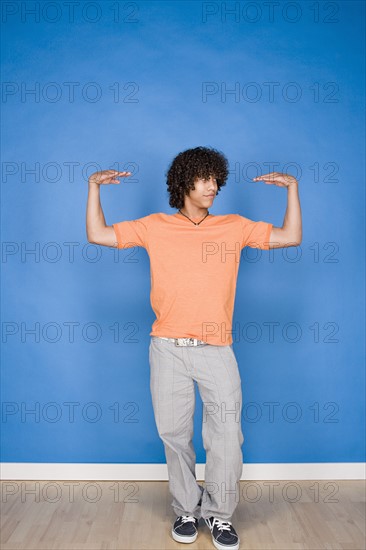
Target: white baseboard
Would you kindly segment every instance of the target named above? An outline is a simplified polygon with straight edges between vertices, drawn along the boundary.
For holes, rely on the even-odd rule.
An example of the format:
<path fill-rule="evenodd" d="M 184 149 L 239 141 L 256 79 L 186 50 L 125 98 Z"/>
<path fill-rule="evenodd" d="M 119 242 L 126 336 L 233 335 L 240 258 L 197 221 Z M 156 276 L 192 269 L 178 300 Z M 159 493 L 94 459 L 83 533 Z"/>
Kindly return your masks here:
<path fill-rule="evenodd" d="M 168 481 L 168 472 L 166 464 L 137 464 L 115 463 L 0 463 L 1 479 L 6 480 L 101 480 Z M 353 480 L 365 479 L 366 463 L 271 463 L 249 464 L 244 463 L 241 480 Z M 204 481 L 205 464 L 196 464 L 196 477 L 198 481 Z"/>

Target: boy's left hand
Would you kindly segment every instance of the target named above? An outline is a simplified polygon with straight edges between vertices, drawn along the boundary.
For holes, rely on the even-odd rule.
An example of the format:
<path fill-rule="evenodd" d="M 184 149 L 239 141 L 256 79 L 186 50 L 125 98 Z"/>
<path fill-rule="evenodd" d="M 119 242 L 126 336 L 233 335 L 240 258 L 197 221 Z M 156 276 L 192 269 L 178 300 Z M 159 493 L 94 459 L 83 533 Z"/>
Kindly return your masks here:
<path fill-rule="evenodd" d="M 253 178 L 253 181 L 263 181 L 267 184 L 274 184 L 281 187 L 288 187 L 299 184 L 295 177 L 283 173 L 274 172 L 266 174 Z"/>

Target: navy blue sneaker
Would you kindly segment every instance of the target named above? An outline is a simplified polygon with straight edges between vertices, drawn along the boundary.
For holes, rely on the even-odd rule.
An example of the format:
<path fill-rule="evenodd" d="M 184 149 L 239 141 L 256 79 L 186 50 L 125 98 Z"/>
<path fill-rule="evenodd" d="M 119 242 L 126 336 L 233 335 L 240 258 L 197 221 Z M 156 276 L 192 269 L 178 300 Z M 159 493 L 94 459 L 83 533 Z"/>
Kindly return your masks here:
<path fill-rule="evenodd" d="M 215 517 L 211 517 L 209 518 L 204 518 L 205 522 L 210 529 L 212 536 L 212 540 L 214 545 L 217 550 L 238 550 L 239 546 L 240 540 L 235 530 L 230 521 L 221 520 Z"/>
<path fill-rule="evenodd" d="M 183 515 L 176 518 L 174 525 L 172 529 L 172 536 L 175 541 L 182 543 L 190 543 L 194 542 L 197 538 L 198 534 L 197 530 L 199 521 L 196 517 L 188 515 Z"/>

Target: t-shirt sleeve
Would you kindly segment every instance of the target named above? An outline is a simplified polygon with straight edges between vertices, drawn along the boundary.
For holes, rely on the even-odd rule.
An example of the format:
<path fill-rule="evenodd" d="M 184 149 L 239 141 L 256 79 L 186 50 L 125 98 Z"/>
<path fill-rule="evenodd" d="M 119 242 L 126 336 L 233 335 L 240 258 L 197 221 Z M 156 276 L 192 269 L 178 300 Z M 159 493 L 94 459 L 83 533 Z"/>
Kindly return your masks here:
<path fill-rule="evenodd" d="M 117 248 L 131 248 L 136 246 L 140 247 L 147 248 L 148 244 L 148 229 L 150 216 L 146 216 L 138 219 L 118 222 L 112 224 L 115 232 L 117 244 Z"/>
<path fill-rule="evenodd" d="M 257 248 L 265 250 L 269 250 L 270 235 L 274 224 L 268 222 L 262 221 L 254 221 L 250 219 L 243 216 L 240 216 L 242 227 L 242 241 L 241 248 L 248 246 L 252 248 Z"/>

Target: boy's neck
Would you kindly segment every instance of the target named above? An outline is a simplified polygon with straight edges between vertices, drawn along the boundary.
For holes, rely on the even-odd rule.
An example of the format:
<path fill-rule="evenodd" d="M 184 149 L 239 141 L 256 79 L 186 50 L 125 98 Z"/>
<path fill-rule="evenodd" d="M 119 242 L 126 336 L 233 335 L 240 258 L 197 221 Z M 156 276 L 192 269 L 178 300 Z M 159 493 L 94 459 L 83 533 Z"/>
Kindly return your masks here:
<path fill-rule="evenodd" d="M 182 213 L 191 219 L 200 219 L 206 217 L 208 213 L 208 209 L 206 208 L 202 208 L 192 207 L 192 206 L 188 208 L 185 206 L 179 210 Z"/>

